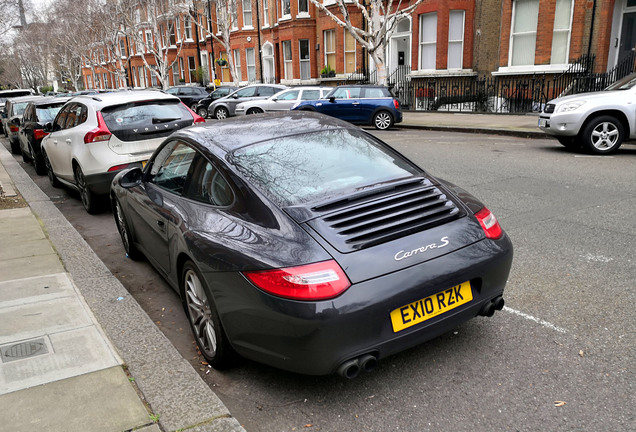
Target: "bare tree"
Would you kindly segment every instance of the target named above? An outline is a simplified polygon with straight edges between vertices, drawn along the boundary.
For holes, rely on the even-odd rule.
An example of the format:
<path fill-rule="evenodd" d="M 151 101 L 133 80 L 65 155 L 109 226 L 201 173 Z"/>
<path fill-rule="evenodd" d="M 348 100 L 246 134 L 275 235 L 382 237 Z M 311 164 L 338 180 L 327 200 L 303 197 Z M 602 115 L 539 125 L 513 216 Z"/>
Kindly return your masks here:
<path fill-rule="evenodd" d="M 53 70 L 49 53 L 50 49 L 48 36 L 50 29 L 50 25 L 45 23 L 30 23 L 27 27 L 22 29 L 16 37 L 14 41 L 14 50 L 22 75 L 23 85 L 31 88 L 36 89 L 47 84 L 49 73 Z"/>
<path fill-rule="evenodd" d="M 178 60 L 183 44 L 177 44 L 176 40 L 185 40 L 185 28 L 181 29 L 176 23 L 184 15 L 189 17 L 187 5 L 183 2 L 177 2 L 172 6 L 167 2 L 160 0 L 119 0 L 119 7 L 123 18 L 126 33 L 135 43 L 137 49 L 142 51 L 141 57 L 145 66 L 157 79 L 163 89 L 170 87 L 169 80 L 170 70 Z M 150 40 L 145 39 L 146 30 L 150 30 L 151 34 Z M 174 58 L 171 52 L 175 53 Z M 148 56 L 152 61 L 148 61 Z"/>
<path fill-rule="evenodd" d="M 389 0 L 334 0 L 340 12 L 341 17 L 334 14 L 329 8 L 324 6 L 321 0 L 310 0 L 314 5 L 329 16 L 340 26 L 347 29 L 352 35 L 367 51 L 373 60 L 377 73 L 377 82 L 381 85 L 387 85 L 387 75 L 385 57 L 387 43 L 395 29 L 397 22 L 411 15 L 424 0 L 399 1 Z M 366 25 L 361 28 L 353 25 L 349 11 L 349 7 L 354 7 L 361 13 Z"/>
<path fill-rule="evenodd" d="M 216 19 L 211 21 L 216 24 L 217 30 L 216 34 L 212 29 L 206 29 L 206 34 L 210 36 L 220 44 L 222 45 L 225 51 L 230 72 L 234 85 L 238 86 L 240 79 L 233 57 L 230 43 L 231 39 L 231 30 L 235 28 L 238 24 L 237 15 L 238 11 L 237 4 L 237 0 L 216 0 Z M 196 17 L 192 12 L 191 16 Z"/>

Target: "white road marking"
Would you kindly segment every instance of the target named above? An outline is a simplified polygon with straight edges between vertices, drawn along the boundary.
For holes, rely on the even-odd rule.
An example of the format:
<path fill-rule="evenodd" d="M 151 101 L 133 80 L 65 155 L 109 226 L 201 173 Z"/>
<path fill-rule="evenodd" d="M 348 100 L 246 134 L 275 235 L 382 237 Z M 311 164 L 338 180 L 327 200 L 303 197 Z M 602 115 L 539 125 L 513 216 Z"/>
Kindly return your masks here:
<path fill-rule="evenodd" d="M 560 333 L 566 333 L 568 332 L 564 329 L 554 325 L 546 321 L 506 306 L 504 306 L 504 311 L 514 314 L 534 322 L 539 324 L 545 327 L 556 331 Z"/>

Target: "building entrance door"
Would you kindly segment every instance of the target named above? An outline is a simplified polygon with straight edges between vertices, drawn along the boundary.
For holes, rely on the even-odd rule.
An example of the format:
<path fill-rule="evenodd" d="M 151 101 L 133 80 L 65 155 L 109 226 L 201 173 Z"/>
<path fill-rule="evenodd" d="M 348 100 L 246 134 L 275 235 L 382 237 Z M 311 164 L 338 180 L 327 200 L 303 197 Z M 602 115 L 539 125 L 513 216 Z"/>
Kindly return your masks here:
<path fill-rule="evenodd" d="M 622 60 L 633 54 L 636 46 L 636 12 L 630 12 L 623 15 L 622 26 L 618 56 L 618 63 L 620 64 Z"/>

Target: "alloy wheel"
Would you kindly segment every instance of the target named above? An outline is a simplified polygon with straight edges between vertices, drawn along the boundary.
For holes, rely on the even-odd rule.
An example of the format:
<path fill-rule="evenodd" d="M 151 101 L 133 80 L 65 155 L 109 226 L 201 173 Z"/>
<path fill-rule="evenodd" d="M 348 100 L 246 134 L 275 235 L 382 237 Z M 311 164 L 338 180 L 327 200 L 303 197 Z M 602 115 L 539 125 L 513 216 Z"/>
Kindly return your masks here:
<path fill-rule="evenodd" d="M 200 348 L 204 353 L 207 358 L 214 358 L 217 351 L 217 340 L 215 324 L 212 318 L 212 312 L 208 298 L 203 288 L 202 283 L 194 269 L 188 268 L 185 273 L 184 278 L 184 282 L 185 300 L 191 325 Z"/>

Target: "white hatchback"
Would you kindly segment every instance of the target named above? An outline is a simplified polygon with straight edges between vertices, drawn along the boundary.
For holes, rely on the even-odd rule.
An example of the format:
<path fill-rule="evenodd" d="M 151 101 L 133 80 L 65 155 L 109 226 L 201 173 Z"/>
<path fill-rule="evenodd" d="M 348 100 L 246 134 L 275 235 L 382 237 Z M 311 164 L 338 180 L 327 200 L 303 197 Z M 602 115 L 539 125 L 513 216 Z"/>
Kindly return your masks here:
<path fill-rule="evenodd" d="M 49 179 L 54 186 L 66 185 L 78 190 L 85 208 L 90 213 L 98 212 L 101 203 L 106 201 L 99 198 L 108 194 L 112 180 L 119 171 L 133 166 L 143 166 L 153 152 L 164 139 L 174 131 L 205 120 L 186 107 L 177 97 L 156 91 L 125 91 L 75 97 L 67 102 L 60 110 L 52 123 L 45 124 L 45 131 L 50 133 L 42 141 L 43 156 Z"/>

